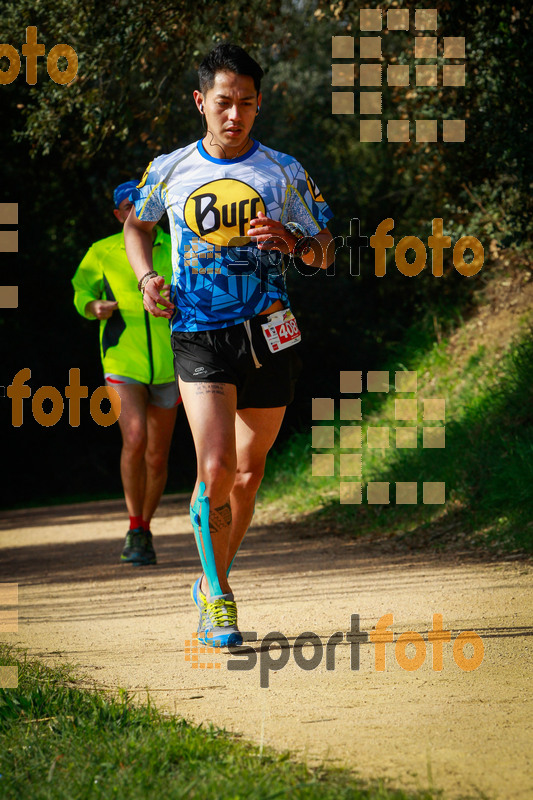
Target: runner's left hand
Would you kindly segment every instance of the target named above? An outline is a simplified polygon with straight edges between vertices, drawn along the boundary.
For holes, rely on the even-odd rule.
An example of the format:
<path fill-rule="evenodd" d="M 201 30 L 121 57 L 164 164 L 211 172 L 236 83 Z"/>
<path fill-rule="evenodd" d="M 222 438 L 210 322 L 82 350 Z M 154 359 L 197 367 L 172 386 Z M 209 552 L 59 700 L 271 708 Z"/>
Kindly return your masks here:
<path fill-rule="evenodd" d="M 278 250 L 286 254 L 291 252 L 296 242 L 296 238 L 287 230 L 279 220 L 274 220 L 267 217 L 261 212 L 258 212 L 258 216 L 250 221 L 251 228 L 245 234 L 251 237 L 259 249 L 272 250 Z"/>
<path fill-rule="evenodd" d="M 143 302 L 144 308 L 156 317 L 165 317 L 170 319 L 174 310 L 174 306 L 164 295 L 164 276 L 157 276 L 151 278 L 145 285 L 143 297 Z"/>

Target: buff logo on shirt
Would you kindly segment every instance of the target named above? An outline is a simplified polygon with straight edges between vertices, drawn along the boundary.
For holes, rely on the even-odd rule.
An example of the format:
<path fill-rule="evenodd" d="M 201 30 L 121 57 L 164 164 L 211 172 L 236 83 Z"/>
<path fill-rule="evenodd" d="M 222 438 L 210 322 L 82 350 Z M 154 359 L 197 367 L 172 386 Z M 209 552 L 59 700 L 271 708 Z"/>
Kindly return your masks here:
<path fill-rule="evenodd" d="M 288 220 L 300 224 L 312 235 L 323 229 L 332 215 L 317 188 L 299 162 L 291 156 L 269 148 L 254 140 L 253 145 L 244 155 L 232 160 L 217 159 L 208 154 L 200 141 L 155 158 L 143 186 L 134 190 L 132 195 L 139 220 L 157 222 L 166 211 L 173 234 L 173 273 L 171 299 L 176 307 L 170 324 L 175 332 L 214 330 L 235 325 L 256 316 L 278 299 L 286 309 L 289 305 L 281 256 L 274 259 L 274 251 L 262 251 L 247 234 L 251 221 L 262 212 L 267 217 L 285 224 Z"/>
<path fill-rule="evenodd" d="M 242 181 L 231 179 L 220 179 L 203 185 L 192 193 L 185 202 L 184 215 L 187 226 L 201 238 L 212 244 L 227 246 L 231 240 L 233 246 L 245 245 L 250 242 L 250 237 L 245 236 L 245 232 L 250 226 L 250 220 L 256 218 L 259 211 L 266 214 L 266 207 L 262 198 L 255 189 Z"/>
<path fill-rule="evenodd" d="M 317 202 L 324 202 L 324 199 L 318 187 L 309 174 L 305 170 L 305 174 L 308 188 L 313 198 Z"/>
<path fill-rule="evenodd" d="M 142 177 L 140 182 L 137 186 L 138 189 L 142 188 L 145 184 L 150 171 L 151 166 L 153 162 L 154 161 L 150 161 Z"/>

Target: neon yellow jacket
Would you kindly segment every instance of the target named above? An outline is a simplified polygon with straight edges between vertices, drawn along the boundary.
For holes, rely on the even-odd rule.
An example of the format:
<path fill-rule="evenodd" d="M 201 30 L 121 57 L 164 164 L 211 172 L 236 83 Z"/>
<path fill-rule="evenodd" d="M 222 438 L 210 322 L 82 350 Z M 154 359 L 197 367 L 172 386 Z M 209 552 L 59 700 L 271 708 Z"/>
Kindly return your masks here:
<path fill-rule="evenodd" d="M 129 377 L 145 383 L 161 384 L 174 381 L 174 375 L 169 323 L 166 318 L 155 318 L 144 309 L 141 294 L 137 287 L 137 280 L 126 255 L 123 232 L 116 234 L 95 242 L 90 248 L 81 262 L 72 280 L 75 292 L 74 305 L 80 314 L 89 319 L 96 319 L 93 315 L 84 313 L 87 303 L 96 299 L 118 301 L 118 306 L 109 319 L 100 321 L 100 348 L 104 373 L 112 373 Z M 156 235 L 153 246 L 153 257 L 154 269 L 170 283 L 172 273 L 170 236 L 156 226 Z"/>

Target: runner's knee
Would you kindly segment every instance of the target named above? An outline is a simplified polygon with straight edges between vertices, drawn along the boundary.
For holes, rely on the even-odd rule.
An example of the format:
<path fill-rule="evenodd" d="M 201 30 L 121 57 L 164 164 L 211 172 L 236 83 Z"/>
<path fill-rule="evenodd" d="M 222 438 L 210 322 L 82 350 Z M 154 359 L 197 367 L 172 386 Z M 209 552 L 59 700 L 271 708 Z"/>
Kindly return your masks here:
<path fill-rule="evenodd" d="M 163 473 L 167 467 L 167 454 L 156 450 L 147 450 L 145 454 L 145 459 L 147 467 L 157 474 Z"/>
<path fill-rule="evenodd" d="M 206 495 L 211 496 L 220 490 L 227 490 L 228 495 L 235 478 L 236 465 L 235 458 L 225 453 L 211 455 L 202 462 L 199 471 L 200 480 L 204 481 L 206 485 Z"/>
<path fill-rule="evenodd" d="M 123 432 L 123 449 L 132 457 L 139 457 L 144 454 L 146 448 L 147 440 L 145 431 L 137 427 L 132 427 Z"/>
<path fill-rule="evenodd" d="M 255 467 L 248 471 L 240 471 L 236 473 L 234 485 L 234 490 L 243 492 L 247 494 L 255 494 L 258 490 L 263 478 L 264 472 L 264 464 Z"/>

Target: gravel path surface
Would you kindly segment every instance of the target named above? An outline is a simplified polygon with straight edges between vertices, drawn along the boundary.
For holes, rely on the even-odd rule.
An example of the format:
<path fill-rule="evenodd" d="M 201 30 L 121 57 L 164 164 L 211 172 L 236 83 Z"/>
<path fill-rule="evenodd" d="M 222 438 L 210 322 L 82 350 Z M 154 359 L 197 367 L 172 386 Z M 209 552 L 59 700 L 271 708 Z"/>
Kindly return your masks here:
<path fill-rule="evenodd" d="M 126 687 L 142 699 L 147 689 L 157 706 L 201 723 L 213 722 L 260 744 L 290 750 L 309 762 L 348 766 L 364 778 L 386 778 L 395 786 L 443 789 L 445 799 L 485 792 L 490 798 L 520 800 L 533 797 L 531 656 L 533 601 L 531 564 L 520 560 L 484 561 L 465 555 L 412 554 L 365 545 L 346 538 L 304 536 L 289 526 L 267 524 L 266 512 L 259 509 L 232 574 L 241 630 L 257 632 L 258 641 L 242 656 L 195 651 L 192 637 L 198 619 L 188 591 L 199 570 L 185 496 L 165 497 L 153 529 L 159 565 L 137 569 L 117 562 L 125 532 L 123 503 L 114 501 L 5 513 L 1 528 L 0 581 L 19 583 L 19 633 L 1 633 L 2 640 L 23 646 L 50 662 L 70 661 L 80 665 L 87 676 L 106 688 Z M 380 617 L 392 613 L 393 643 L 367 641 Z M 428 641 L 434 614 L 440 614 L 452 640 Z M 267 633 L 277 631 L 287 638 L 281 649 L 263 641 Z M 463 630 L 476 632 L 471 643 L 452 644 Z M 484 653 L 479 667 L 467 672 L 463 667 L 480 652 Z M 434 669 L 433 659 L 442 647 L 442 670 Z M 376 670 L 376 658 L 385 652 L 385 671 Z M 415 670 L 404 669 L 417 654 L 422 664 Z M 296 638 L 305 631 L 317 635 L 306 643 Z M 357 630 L 357 618 L 362 634 L 347 642 L 347 633 Z M 325 645 L 337 631 L 340 644 Z M 397 638 L 411 630 L 410 644 Z M 280 670 L 277 658 L 288 662 Z"/>

